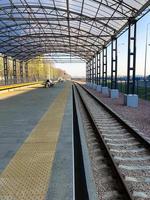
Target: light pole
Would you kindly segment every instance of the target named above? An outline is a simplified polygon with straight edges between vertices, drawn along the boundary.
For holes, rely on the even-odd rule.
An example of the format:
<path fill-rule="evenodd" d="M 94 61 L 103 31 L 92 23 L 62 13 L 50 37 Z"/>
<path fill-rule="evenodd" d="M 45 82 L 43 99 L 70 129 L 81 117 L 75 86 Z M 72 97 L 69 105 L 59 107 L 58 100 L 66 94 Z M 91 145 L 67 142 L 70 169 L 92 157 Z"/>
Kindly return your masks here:
<path fill-rule="evenodd" d="M 146 36 L 145 49 L 145 60 L 144 73 L 144 80 L 146 80 L 146 76 L 147 62 L 147 49 L 148 43 L 147 45 L 148 41 L 148 30 L 150 23 L 148 23 L 147 26 L 146 32 Z"/>

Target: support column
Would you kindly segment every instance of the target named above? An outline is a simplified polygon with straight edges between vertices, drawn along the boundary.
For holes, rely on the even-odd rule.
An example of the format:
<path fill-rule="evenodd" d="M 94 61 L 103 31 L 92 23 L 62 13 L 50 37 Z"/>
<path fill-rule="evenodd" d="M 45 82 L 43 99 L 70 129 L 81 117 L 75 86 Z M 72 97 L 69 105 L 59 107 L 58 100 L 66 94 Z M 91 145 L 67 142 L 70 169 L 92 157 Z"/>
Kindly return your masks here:
<path fill-rule="evenodd" d="M 5 85 L 8 85 L 8 61 L 7 56 L 5 56 L 3 57 L 4 71 L 4 75 Z"/>
<path fill-rule="evenodd" d="M 101 60 L 102 50 L 99 54 L 99 85 L 102 85 L 102 72 L 101 74 L 102 70 L 102 58 Z"/>
<path fill-rule="evenodd" d="M 103 62 L 102 75 L 102 86 L 107 86 L 107 47 L 103 47 Z"/>
<path fill-rule="evenodd" d="M 111 84 L 110 97 L 113 98 L 118 98 L 119 96 L 119 90 L 117 88 L 117 39 L 116 37 L 112 37 L 111 50 Z"/>
<path fill-rule="evenodd" d="M 87 78 L 88 74 L 88 63 L 86 61 L 86 84 L 87 82 L 88 76 Z"/>
<path fill-rule="evenodd" d="M 103 61 L 102 76 L 102 89 L 101 87 L 102 94 L 107 95 L 108 97 L 109 93 L 109 90 L 107 86 L 107 47 L 104 46 L 103 49 Z"/>
<path fill-rule="evenodd" d="M 15 85 L 17 82 L 17 76 L 16 63 L 16 59 L 13 59 L 13 81 Z"/>
<path fill-rule="evenodd" d="M 112 39 L 111 50 L 111 89 L 117 89 L 117 38 L 113 37 Z"/>
<path fill-rule="evenodd" d="M 97 53 L 95 56 L 95 84 L 97 85 L 98 84 L 97 81 Z"/>
<path fill-rule="evenodd" d="M 97 74 L 96 81 L 98 86 L 99 84 L 99 52 L 97 52 L 97 58 L 96 56 L 97 60 L 97 63 L 96 61 L 97 65 L 97 71 L 96 74 Z"/>
<path fill-rule="evenodd" d="M 91 87 L 91 59 L 89 62 L 89 87 Z"/>
<path fill-rule="evenodd" d="M 92 59 L 90 62 L 90 83 L 92 83 Z"/>
<path fill-rule="evenodd" d="M 23 61 L 21 61 L 20 64 L 20 81 L 23 82 Z"/>
<path fill-rule="evenodd" d="M 93 60 L 93 82 L 95 85 L 96 81 L 96 59 L 94 55 Z"/>
<path fill-rule="evenodd" d="M 30 81 L 29 80 L 28 77 L 28 63 L 25 63 L 25 70 L 26 82 Z"/>
<path fill-rule="evenodd" d="M 102 87 L 101 84 L 101 55 L 99 51 L 97 54 L 97 90 L 96 88 L 97 92 L 101 92 Z"/>
<path fill-rule="evenodd" d="M 127 94 L 125 94 L 124 99 L 125 106 L 126 105 L 132 107 L 137 107 L 138 105 L 138 95 L 135 94 L 135 79 L 136 61 L 136 20 L 134 19 L 130 19 L 129 21 L 128 38 L 128 58 L 127 75 L 127 86 L 126 90 Z"/>
<path fill-rule="evenodd" d="M 96 55 L 94 55 L 93 62 L 94 62 L 93 65 L 94 68 L 93 69 L 94 76 L 92 77 L 94 77 L 93 88 L 94 89 L 98 88 L 97 87 L 97 61 L 96 63 L 97 59 L 96 61 Z"/>
<path fill-rule="evenodd" d="M 127 77 L 127 94 L 134 94 L 135 92 L 135 77 L 136 61 L 136 20 L 130 19 L 129 23 L 128 38 L 128 60 Z"/>
<path fill-rule="evenodd" d="M 90 61 L 88 61 L 88 82 L 90 82 Z"/>
<path fill-rule="evenodd" d="M 100 85 L 101 83 L 101 60 L 100 56 L 101 56 L 100 52 L 98 52 L 97 57 L 97 84 Z"/>
<path fill-rule="evenodd" d="M 87 61 L 86 64 L 86 83 L 89 83 L 89 61 Z"/>
<path fill-rule="evenodd" d="M 94 56 L 92 59 L 92 83 L 94 83 Z"/>

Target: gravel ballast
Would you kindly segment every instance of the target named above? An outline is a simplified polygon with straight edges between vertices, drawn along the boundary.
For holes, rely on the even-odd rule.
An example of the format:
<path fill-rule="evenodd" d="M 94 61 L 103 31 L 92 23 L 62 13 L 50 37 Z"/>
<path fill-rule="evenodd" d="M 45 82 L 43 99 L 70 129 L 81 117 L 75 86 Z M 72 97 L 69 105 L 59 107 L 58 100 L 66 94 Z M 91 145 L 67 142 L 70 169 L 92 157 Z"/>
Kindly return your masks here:
<path fill-rule="evenodd" d="M 95 100 L 85 91 L 81 87 L 77 87 L 88 109 L 92 116 L 93 120 L 97 126 L 100 135 L 102 135 L 104 141 L 111 154 L 114 158 L 114 160 L 118 167 L 117 167 L 121 173 L 123 179 L 127 180 L 127 184 L 130 191 L 130 193 L 133 197 L 133 199 L 139 200 L 139 198 L 145 198 L 149 197 L 150 185 L 147 181 L 150 176 L 150 161 L 147 157 L 149 156 L 149 152 L 144 146 L 144 145 L 137 140 L 132 133 L 132 131 L 127 129 L 120 121 L 112 119 L 111 115 Z M 119 139 L 115 132 L 118 132 L 121 131 L 121 135 L 126 137 L 120 137 L 119 133 Z M 125 160 L 120 159 L 115 161 L 115 157 L 119 157 L 125 159 Z M 134 182 L 133 177 L 141 181 Z M 132 159 L 133 157 L 133 162 L 129 163 L 128 159 Z M 146 181 L 140 178 L 141 177 L 146 177 Z M 140 158 L 146 158 L 146 161 L 145 162 Z M 120 117 L 124 118 L 119 112 Z M 133 127 L 131 123 L 128 118 L 129 123 Z M 122 129 L 124 133 L 125 131 L 125 136 L 122 132 Z M 138 162 L 136 161 L 138 158 Z M 130 109 L 132 108 L 127 108 Z"/>
<path fill-rule="evenodd" d="M 112 99 L 108 97 L 101 94 L 102 93 L 97 92 L 94 90 L 87 87 L 86 88 L 100 99 L 103 103 L 107 105 L 117 113 L 122 116 L 125 120 L 127 120 L 131 123 L 143 134 L 150 139 L 150 102 L 145 100 L 139 99 L 139 104 L 138 108 L 134 108 L 128 107 L 123 104 L 123 94 L 120 94 L 118 99 Z"/>

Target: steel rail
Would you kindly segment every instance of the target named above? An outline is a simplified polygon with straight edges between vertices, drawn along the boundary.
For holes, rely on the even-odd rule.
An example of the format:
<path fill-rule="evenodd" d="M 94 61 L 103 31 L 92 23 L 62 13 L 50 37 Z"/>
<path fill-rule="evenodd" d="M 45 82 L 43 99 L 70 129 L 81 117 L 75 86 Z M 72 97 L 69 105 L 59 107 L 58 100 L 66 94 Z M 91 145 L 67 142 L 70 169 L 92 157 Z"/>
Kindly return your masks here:
<path fill-rule="evenodd" d="M 112 154 L 111 154 L 107 145 L 104 139 L 101 135 L 99 130 L 93 118 L 93 116 L 85 102 L 80 93 L 76 85 L 74 83 L 74 90 L 76 90 L 78 95 L 79 95 L 79 97 L 85 110 L 88 117 L 92 126 L 92 128 L 96 134 L 97 139 L 98 139 L 103 146 L 103 147 L 108 158 L 112 167 L 112 169 L 116 178 L 117 178 L 119 186 L 123 195 L 126 200 L 133 200 L 133 198 L 125 182 L 123 177 L 118 168 L 116 163 L 113 158 Z"/>
<path fill-rule="evenodd" d="M 75 86 L 74 86 L 78 93 L 83 104 L 87 114 L 89 118 L 92 125 L 91 128 L 97 132 L 97 136 L 98 138 L 103 144 L 107 154 L 109 156 L 112 167 L 113 165 L 113 170 L 115 174 L 117 177 L 120 176 L 119 181 L 121 183 L 121 187 L 122 189 L 124 188 L 125 193 L 123 193 L 128 195 L 128 198 L 126 199 L 134 199 L 134 196 L 130 188 L 130 184 L 127 183 L 125 178 L 124 175 L 119 167 L 117 162 L 114 157 L 114 155 L 110 150 L 110 145 L 107 144 L 107 140 L 103 136 L 103 130 L 98 126 L 102 123 L 99 124 L 97 118 L 94 114 L 95 111 L 94 110 L 90 108 L 90 103 L 89 105 L 87 101 L 86 103 L 86 95 L 90 96 L 89 97 L 89 99 L 93 100 L 93 104 L 97 105 L 97 108 L 102 108 L 102 109 L 104 113 L 102 114 L 108 113 L 109 115 L 108 119 L 111 118 L 115 120 L 122 129 L 118 129 L 121 130 L 125 130 L 128 134 L 138 142 L 141 147 L 145 148 L 146 149 L 144 150 L 149 152 L 150 148 L 150 142 L 146 140 L 136 128 L 129 122 L 125 120 L 119 115 L 115 112 L 108 106 L 102 102 L 99 98 L 90 91 L 83 85 L 80 84 L 76 82 Z M 82 90 L 83 92 L 84 95 L 82 95 Z M 135 187 L 136 183 L 133 187 Z M 79 90 L 82 89 L 81 91 Z M 84 97 L 85 94 L 85 99 Z"/>
<path fill-rule="evenodd" d="M 101 106 L 114 118 L 123 126 L 139 141 L 144 147 L 150 150 L 150 142 L 145 139 L 145 138 L 140 135 L 140 132 L 130 125 L 119 115 L 115 112 L 108 106 L 101 101 L 100 100 L 98 97 L 93 94 L 86 88 L 80 84 L 78 85 L 83 88 L 94 100 L 96 100 L 97 103 Z"/>

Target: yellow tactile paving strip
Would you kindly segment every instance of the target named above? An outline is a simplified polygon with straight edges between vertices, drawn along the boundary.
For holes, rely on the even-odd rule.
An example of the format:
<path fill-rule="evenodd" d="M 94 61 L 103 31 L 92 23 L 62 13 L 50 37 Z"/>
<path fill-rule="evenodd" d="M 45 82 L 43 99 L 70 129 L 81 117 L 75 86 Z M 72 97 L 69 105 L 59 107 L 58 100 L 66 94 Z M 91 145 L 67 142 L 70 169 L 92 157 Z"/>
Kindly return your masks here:
<path fill-rule="evenodd" d="M 29 137 L 25 141 L 24 143 L 17 152 L 3 172 L 1 173 L 0 178 L 0 200 L 43 200 L 46 198 L 46 194 L 48 189 L 48 184 L 52 165 L 55 153 L 56 145 L 60 130 L 65 108 L 67 99 L 70 89 L 71 85 L 66 83 L 66 86 L 61 93 L 57 96 L 55 100 L 46 113 L 42 118 L 37 125 L 32 131 Z"/>

